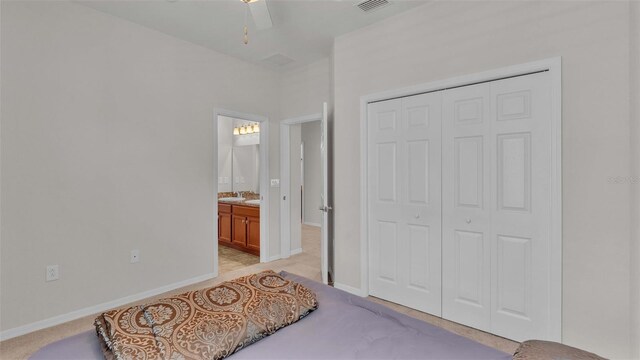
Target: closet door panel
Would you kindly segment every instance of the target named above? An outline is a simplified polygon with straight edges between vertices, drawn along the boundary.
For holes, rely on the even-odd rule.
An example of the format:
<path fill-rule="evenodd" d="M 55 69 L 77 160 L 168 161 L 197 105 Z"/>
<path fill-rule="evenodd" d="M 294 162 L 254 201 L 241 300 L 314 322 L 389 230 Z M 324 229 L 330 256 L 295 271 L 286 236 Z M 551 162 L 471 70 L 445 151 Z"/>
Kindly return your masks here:
<path fill-rule="evenodd" d="M 370 280 L 370 294 L 382 298 L 437 315 L 441 315 L 441 212 L 441 202 L 440 169 L 441 165 L 440 138 L 441 98 L 439 92 L 374 103 L 368 106 L 368 128 L 369 166 L 368 175 L 370 207 L 368 211 L 370 246 L 369 252 Z"/>
<path fill-rule="evenodd" d="M 519 341 L 532 338 L 551 339 L 550 320 L 550 260 L 551 167 L 551 114 L 550 81 L 548 72 L 491 82 L 492 135 L 497 147 L 492 160 L 494 164 L 492 186 L 496 190 L 492 208 L 492 321 L 491 332 Z"/>
<path fill-rule="evenodd" d="M 404 292 L 405 305 L 435 315 L 441 316 L 441 105 L 441 94 L 437 92 L 406 97 L 402 99 L 403 128 L 402 128 L 406 151 L 405 164 L 408 170 L 402 176 L 404 192 L 401 198 L 403 203 L 403 216 L 406 226 L 406 244 L 401 248 L 405 253 L 406 262 L 402 267 L 405 274 Z"/>
<path fill-rule="evenodd" d="M 376 103 L 369 106 L 369 124 L 368 128 L 369 152 L 368 170 L 370 207 L 369 212 L 370 256 L 370 267 L 371 271 L 370 288 L 371 295 L 383 297 L 389 293 L 393 293 L 401 284 L 401 277 L 399 266 L 403 261 L 399 253 L 402 225 L 399 179 L 401 152 L 403 151 L 400 135 L 401 119 L 401 99 Z"/>
<path fill-rule="evenodd" d="M 487 205 L 491 198 L 490 153 L 490 87 L 487 83 L 443 91 L 442 179 L 442 252 L 443 270 L 442 279 L 443 317 L 479 329 L 486 330 L 490 329 L 490 250 L 490 210 Z"/>

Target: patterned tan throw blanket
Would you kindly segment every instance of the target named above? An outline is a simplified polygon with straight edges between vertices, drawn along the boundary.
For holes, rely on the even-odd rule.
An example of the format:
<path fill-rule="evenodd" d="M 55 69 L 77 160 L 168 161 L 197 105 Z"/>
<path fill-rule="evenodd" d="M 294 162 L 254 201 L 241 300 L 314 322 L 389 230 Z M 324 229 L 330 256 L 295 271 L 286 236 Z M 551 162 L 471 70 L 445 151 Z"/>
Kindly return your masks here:
<path fill-rule="evenodd" d="M 222 283 L 213 287 L 185 293 L 157 301 L 150 304 L 108 311 L 95 319 L 95 324 L 106 359 L 222 359 L 283 327 L 292 324 L 316 309 L 318 305 L 315 294 L 300 284 L 286 280 L 278 274 L 269 270 Z"/>

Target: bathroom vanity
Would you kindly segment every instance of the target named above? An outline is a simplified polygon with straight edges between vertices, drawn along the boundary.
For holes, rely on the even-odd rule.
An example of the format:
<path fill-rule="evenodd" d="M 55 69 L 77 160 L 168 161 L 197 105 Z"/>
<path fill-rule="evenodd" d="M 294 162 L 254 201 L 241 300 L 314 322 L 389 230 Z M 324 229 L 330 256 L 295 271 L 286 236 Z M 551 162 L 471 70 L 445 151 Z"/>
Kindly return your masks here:
<path fill-rule="evenodd" d="M 258 256 L 260 255 L 260 209 L 259 204 L 243 201 L 218 201 L 218 236 L 219 244 L 237 249 Z"/>

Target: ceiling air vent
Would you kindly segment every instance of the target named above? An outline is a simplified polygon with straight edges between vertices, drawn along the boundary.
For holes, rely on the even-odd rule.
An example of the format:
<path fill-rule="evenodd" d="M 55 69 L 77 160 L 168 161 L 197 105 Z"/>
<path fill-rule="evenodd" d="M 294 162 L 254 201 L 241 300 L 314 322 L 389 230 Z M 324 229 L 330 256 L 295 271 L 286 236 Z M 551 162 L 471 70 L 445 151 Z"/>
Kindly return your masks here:
<path fill-rule="evenodd" d="M 381 8 L 386 6 L 390 4 L 391 3 L 387 0 L 366 0 L 356 4 L 357 7 L 364 12 L 370 12 Z"/>

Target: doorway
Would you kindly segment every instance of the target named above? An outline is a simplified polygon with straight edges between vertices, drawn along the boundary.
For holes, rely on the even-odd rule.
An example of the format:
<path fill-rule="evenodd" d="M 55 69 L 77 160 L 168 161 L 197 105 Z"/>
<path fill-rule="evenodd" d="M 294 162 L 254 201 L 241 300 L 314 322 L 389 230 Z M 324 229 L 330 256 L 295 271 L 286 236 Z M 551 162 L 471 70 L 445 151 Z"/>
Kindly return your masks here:
<path fill-rule="evenodd" d="M 319 268 L 320 250 L 320 243 L 322 214 L 319 208 L 321 201 L 321 165 L 320 142 L 321 120 L 317 120 L 304 123 L 290 125 L 290 151 L 291 156 L 290 169 L 290 178 L 291 234 L 291 255 L 295 255 L 303 252 L 315 255 L 318 261 L 317 267 Z"/>
<path fill-rule="evenodd" d="M 284 120 L 281 124 L 281 257 L 285 258 L 302 253 L 308 256 L 309 262 L 319 262 L 320 277 L 324 283 L 328 283 L 328 262 L 328 222 L 330 207 L 328 203 L 327 148 L 327 116 L 325 103 L 322 113 Z"/>
<path fill-rule="evenodd" d="M 269 238 L 268 230 L 269 218 L 268 207 L 269 203 L 268 164 L 268 118 L 261 116 L 220 109 L 215 109 L 214 114 L 214 210 L 214 230 L 216 234 L 214 245 L 214 271 L 216 275 L 230 272 L 268 260 Z"/>

